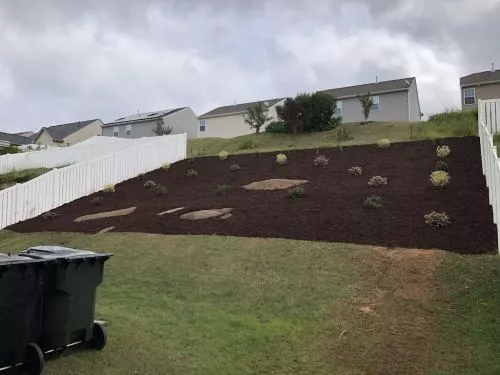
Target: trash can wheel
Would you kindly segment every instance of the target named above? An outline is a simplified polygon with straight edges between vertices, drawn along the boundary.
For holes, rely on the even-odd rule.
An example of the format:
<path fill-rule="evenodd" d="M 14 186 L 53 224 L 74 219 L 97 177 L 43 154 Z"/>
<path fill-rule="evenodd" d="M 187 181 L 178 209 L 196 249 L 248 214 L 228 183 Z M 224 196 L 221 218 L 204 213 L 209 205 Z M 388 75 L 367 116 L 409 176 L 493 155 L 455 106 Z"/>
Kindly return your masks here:
<path fill-rule="evenodd" d="M 92 338 L 89 343 L 92 348 L 98 350 L 102 350 L 105 346 L 107 342 L 107 333 L 106 329 L 103 324 L 95 322 L 93 326 L 93 334 Z"/>
<path fill-rule="evenodd" d="M 41 375 L 43 371 L 45 363 L 44 357 L 43 353 L 38 345 L 33 343 L 29 343 L 26 349 L 24 364 L 25 370 L 28 375 Z"/>

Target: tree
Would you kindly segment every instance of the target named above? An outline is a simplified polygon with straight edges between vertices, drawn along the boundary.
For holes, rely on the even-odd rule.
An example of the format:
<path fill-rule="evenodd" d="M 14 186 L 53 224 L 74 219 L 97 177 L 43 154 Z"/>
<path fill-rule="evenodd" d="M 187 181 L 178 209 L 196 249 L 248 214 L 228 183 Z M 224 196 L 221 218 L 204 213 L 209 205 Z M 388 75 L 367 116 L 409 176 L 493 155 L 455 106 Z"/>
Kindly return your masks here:
<path fill-rule="evenodd" d="M 172 128 L 170 127 L 166 127 L 163 122 L 162 120 L 158 120 L 156 126 L 156 128 L 152 131 L 158 136 L 168 135 L 172 132 Z"/>
<path fill-rule="evenodd" d="M 287 98 L 283 104 L 283 105 L 276 107 L 276 111 L 279 119 L 284 123 L 287 132 L 293 132 L 295 137 L 296 132 L 302 130 L 303 124 L 302 119 L 302 115 L 299 104 L 297 100 L 292 98 Z"/>
<path fill-rule="evenodd" d="M 370 112 L 373 105 L 373 98 L 369 92 L 358 97 L 362 107 L 362 111 L 364 116 L 364 123 L 367 123 Z"/>
<path fill-rule="evenodd" d="M 265 106 L 262 102 L 255 105 L 247 108 L 247 113 L 244 118 L 245 122 L 250 125 L 250 127 L 256 131 L 256 135 L 260 133 L 260 129 L 264 124 L 273 118 L 269 117 Z"/>

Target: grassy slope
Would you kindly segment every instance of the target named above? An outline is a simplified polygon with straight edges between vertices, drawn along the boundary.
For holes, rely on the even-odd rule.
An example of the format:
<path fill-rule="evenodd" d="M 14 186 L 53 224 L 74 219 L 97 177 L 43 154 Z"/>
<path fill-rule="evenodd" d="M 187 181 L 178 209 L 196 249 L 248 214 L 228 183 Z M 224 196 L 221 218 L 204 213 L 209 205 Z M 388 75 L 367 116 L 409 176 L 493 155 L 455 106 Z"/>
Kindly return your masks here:
<path fill-rule="evenodd" d="M 217 155 L 222 149 L 231 153 L 266 152 L 281 150 L 317 148 L 326 147 L 336 147 L 340 145 L 351 145 L 376 143 L 379 138 L 387 138 L 394 142 L 472 135 L 477 133 L 477 122 L 473 112 L 463 114 L 455 112 L 451 112 L 441 115 L 444 119 L 440 122 L 431 121 L 418 123 L 396 122 L 382 122 L 363 125 L 356 124 L 344 125 L 352 139 L 347 141 L 339 142 L 337 136 L 337 130 L 313 133 L 298 134 L 295 138 L 290 134 L 272 134 L 266 133 L 243 136 L 230 139 L 216 138 L 204 138 L 190 140 L 188 144 L 188 154 L 194 156 Z M 248 139 L 253 139 L 257 145 L 257 149 L 249 150 L 240 150 L 240 145 Z"/>
<path fill-rule="evenodd" d="M 0 174 L 0 190 L 7 188 L 16 184 L 17 183 L 23 183 L 40 176 L 41 175 L 46 173 L 52 169 L 46 168 L 37 168 L 33 169 L 26 169 L 17 171 L 13 171 L 5 174 Z"/>
<path fill-rule="evenodd" d="M 97 315 L 109 322 L 110 342 L 102 353 L 83 351 L 49 362 L 46 373 L 50 375 L 67 374 L 329 374 L 351 375 L 372 374 L 426 374 L 430 375 L 497 374 L 499 369 L 494 354 L 499 351 L 500 319 L 495 308 L 500 297 L 499 260 L 491 256 L 463 258 L 453 254 L 437 253 L 435 271 L 413 258 L 395 260 L 394 254 L 413 254 L 407 251 L 393 252 L 362 246 L 267 239 L 253 239 L 207 236 L 170 236 L 135 234 L 116 234 L 94 235 L 51 233 L 23 235 L 2 231 L 0 235 L 0 251 L 13 252 L 34 244 L 63 244 L 71 247 L 113 252 L 115 256 L 106 264 L 105 282 L 99 289 Z M 359 307 L 371 305 L 375 312 L 367 316 L 359 312 Z M 425 299 L 419 295 L 419 290 L 430 297 Z M 436 287 L 429 287 L 431 280 L 435 279 Z"/>

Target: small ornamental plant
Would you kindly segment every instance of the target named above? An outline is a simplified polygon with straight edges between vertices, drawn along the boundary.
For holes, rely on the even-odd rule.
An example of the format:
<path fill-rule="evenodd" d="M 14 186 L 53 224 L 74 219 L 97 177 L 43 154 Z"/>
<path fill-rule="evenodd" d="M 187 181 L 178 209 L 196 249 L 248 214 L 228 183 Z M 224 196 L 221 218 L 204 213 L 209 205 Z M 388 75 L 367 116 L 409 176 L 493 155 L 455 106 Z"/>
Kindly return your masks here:
<path fill-rule="evenodd" d="M 111 184 L 107 184 L 107 186 L 106 184 L 103 190 L 103 192 L 110 193 L 114 193 L 115 191 L 115 185 Z"/>
<path fill-rule="evenodd" d="M 230 166 L 230 170 L 233 172 L 237 172 L 241 170 L 241 167 L 239 165 L 235 164 L 234 164 Z"/>
<path fill-rule="evenodd" d="M 220 184 L 222 185 L 218 185 L 216 191 L 218 195 L 225 195 L 229 193 L 230 191 L 230 186 L 226 184 Z"/>
<path fill-rule="evenodd" d="M 295 187 L 288 190 L 288 195 L 290 199 L 295 199 L 293 200 L 300 199 L 305 193 L 305 189 L 301 187 Z"/>
<path fill-rule="evenodd" d="M 435 227 L 440 228 L 445 227 L 451 223 L 449 216 L 444 212 L 441 213 L 434 211 L 426 215 L 424 215 L 425 223 L 426 225 Z"/>
<path fill-rule="evenodd" d="M 314 166 L 319 166 L 324 167 L 328 165 L 329 159 L 322 155 L 318 155 L 314 160 Z"/>
<path fill-rule="evenodd" d="M 279 165 L 283 165 L 287 163 L 287 156 L 285 154 L 279 153 L 281 154 L 276 155 L 276 163 Z"/>
<path fill-rule="evenodd" d="M 363 203 L 366 208 L 374 209 L 378 209 L 383 207 L 382 200 L 382 198 L 378 196 L 374 195 L 366 197 Z"/>
<path fill-rule="evenodd" d="M 436 153 L 437 157 L 442 159 L 447 157 L 451 152 L 451 150 L 449 146 L 445 145 L 441 146 L 438 146 L 436 150 Z"/>
<path fill-rule="evenodd" d="M 221 160 L 225 160 L 227 159 L 229 155 L 228 152 L 224 151 L 221 151 L 219 154 L 219 159 Z"/>
<path fill-rule="evenodd" d="M 388 148 L 390 147 L 391 143 L 389 139 L 379 139 L 377 142 L 377 146 L 382 149 Z"/>
<path fill-rule="evenodd" d="M 104 199 L 102 197 L 98 196 L 91 198 L 90 202 L 92 206 L 100 206 L 102 203 Z"/>
<path fill-rule="evenodd" d="M 442 160 L 440 160 L 436 162 L 435 169 L 437 171 L 443 171 L 448 172 L 449 170 L 448 164 L 444 161 Z"/>
<path fill-rule="evenodd" d="M 170 163 L 166 162 L 167 163 L 162 164 L 161 168 L 164 170 L 166 170 L 170 169 L 171 166 Z"/>
<path fill-rule="evenodd" d="M 450 175 L 447 172 L 440 170 L 431 173 L 430 180 L 433 186 L 437 187 L 435 188 L 443 189 L 449 185 L 451 179 Z"/>
<path fill-rule="evenodd" d="M 354 166 L 348 169 L 348 173 L 355 176 L 361 176 L 363 174 L 363 170 L 362 167 L 356 166 Z"/>
<path fill-rule="evenodd" d="M 149 180 L 144 183 L 144 187 L 149 189 L 154 188 L 157 186 L 156 182 L 153 181 L 153 180 Z"/>
<path fill-rule="evenodd" d="M 145 180 L 146 178 L 146 177 L 144 173 L 140 173 L 137 177 L 138 180 Z"/>
<path fill-rule="evenodd" d="M 374 176 L 369 180 L 368 184 L 369 186 L 376 187 L 384 186 L 388 184 L 388 179 L 381 176 Z"/>
<path fill-rule="evenodd" d="M 164 186 L 159 184 L 153 188 L 157 196 L 164 196 L 168 194 L 168 189 Z"/>
<path fill-rule="evenodd" d="M 198 176 L 198 172 L 197 171 L 193 169 L 189 169 L 187 172 L 187 176 L 191 177 L 195 177 Z"/>

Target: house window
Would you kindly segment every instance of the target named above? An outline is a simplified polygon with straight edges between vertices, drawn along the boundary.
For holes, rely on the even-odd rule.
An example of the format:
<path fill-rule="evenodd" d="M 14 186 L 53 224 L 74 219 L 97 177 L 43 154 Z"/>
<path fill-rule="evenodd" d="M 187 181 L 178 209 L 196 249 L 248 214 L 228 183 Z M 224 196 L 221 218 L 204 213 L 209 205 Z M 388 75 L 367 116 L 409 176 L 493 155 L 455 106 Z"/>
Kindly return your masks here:
<path fill-rule="evenodd" d="M 206 129 L 206 124 L 205 120 L 200 120 L 200 132 L 204 132 Z"/>
<path fill-rule="evenodd" d="M 476 103 L 475 92 L 475 88 L 467 88 L 463 90 L 464 100 L 464 104 L 467 105 L 475 105 Z"/>
<path fill-rule="evenodd" d="M 127 125 L 126 128 L 126 135 L 129 136 L 131 135 L 132 126 L 131 125 Z"/>
<path fill-rule="evenodd" d="M 342 100 L 337 100 L 336 102 L 336 106 L 334 114 L 336 116 L 342 116 L 343 114 Z"/>
<path fill-rule="evenodd" d="M 114 137 L 118 137 L 119 133 L 119 127 L 117 126 L 115 126 L 113 130 L 113 135 Z"/>
<path fill-rule="evenodd" d="M 373 103 L 371 109 L 373 111 L 378 111 L 380 107 L 380 100 L 379 96 L 374 96 L 372 97 Z"/>

